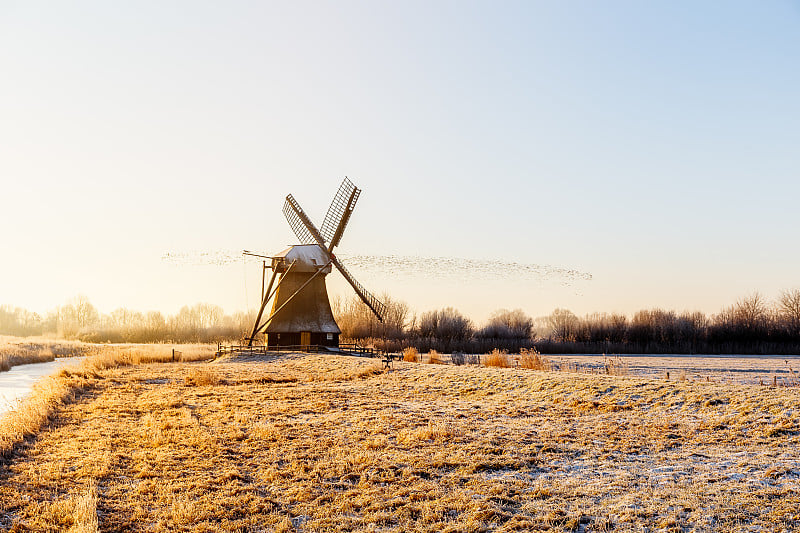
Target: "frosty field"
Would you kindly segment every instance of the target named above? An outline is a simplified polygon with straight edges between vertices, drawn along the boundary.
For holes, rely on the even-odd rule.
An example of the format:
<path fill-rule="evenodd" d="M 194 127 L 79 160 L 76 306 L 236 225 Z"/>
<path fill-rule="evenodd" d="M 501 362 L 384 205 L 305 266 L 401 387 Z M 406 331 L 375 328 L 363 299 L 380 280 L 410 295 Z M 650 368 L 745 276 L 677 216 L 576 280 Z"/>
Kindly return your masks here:
<path fill-rule="evenodd" d="M 645 357 L 656 371 L 637 376 L 639 362 L 629 361 L 629 376 L 400 362 L 386 372 L 374 360 L 335 356 L 286 354 L 272 357 L 209 362 L 96 365 L 59 377 L 74 389 L 73 398 L 57 409 L 50 423 L 6 453 L 0 472 L 0 529 L 50 531 L 388 531 L 789 531 L 800 527 L 800 388 L 753 385 L 724 379 L 725 370 L 665 378 L 663 369 L 674 363 Z M 750 369 L 754 362 L 732 362 Z M 787 367 L 782 358 L 775 369 Z"/>
<path fill-rule="evenodd" d="M 800 356 L 720 355 L 625 355 L 614 357 L 599 355 L 554 355 L 545 357 L 564 368 L 577 364 L 577 370 L 584 372 L 603 372 L 607 363 L 621 364 L 627 375 L 652 378 L 668 378 L 674 380 L 712 381 L 733 384 L 800 385 Z"/>

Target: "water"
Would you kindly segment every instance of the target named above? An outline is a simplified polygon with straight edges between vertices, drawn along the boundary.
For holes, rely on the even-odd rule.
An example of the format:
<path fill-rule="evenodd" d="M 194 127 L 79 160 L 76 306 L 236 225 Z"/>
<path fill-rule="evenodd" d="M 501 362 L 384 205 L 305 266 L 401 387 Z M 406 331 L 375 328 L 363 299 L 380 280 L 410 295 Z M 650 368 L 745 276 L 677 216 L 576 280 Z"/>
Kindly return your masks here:
<path fill-rule="evenodd" d="M 0 372 L 0 416 L 15 407 L 23 397 L 30 393 L 35 383 L 44 377 L 55 373 L 65 366 L 76 365 L 82 361 L 85 357 L 58 358 L 51 362 L 27 364 L 12 367 L 8 372 Z"/>

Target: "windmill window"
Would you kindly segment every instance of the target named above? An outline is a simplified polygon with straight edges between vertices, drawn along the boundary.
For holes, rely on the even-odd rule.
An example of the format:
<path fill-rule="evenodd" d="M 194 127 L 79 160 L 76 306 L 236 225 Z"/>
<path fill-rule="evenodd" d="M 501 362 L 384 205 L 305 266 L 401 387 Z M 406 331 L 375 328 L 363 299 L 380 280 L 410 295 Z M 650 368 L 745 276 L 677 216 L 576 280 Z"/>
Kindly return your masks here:
<path fill-rule="evenodd" d="M 333 334 L 331 333 L 327 333 L 327 337 L 326 335 L 327 340 L 333 340 Z"/>

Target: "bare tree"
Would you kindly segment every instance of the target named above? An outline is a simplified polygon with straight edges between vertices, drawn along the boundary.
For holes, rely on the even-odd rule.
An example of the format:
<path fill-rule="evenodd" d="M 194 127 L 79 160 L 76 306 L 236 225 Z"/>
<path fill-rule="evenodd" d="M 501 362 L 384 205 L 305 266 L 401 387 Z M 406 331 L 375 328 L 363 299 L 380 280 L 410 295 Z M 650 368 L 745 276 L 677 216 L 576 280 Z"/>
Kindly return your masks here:
<path fill-rule="evenodd" d="M 386 308 L 383 318 L 383 324 L 379 321 L 373 312 L 356 294 L 344 299 L 337 295 L 331 301 L 332 312 L 342 332 L 343 337 L 351 339 L 363 339 L 371 337 L 378 337 L 399 338 L 405 333 L 409 320 L 410 307 L 406 302 L 392 299 L 389 295 L 384 293 L 380 297 Z"/>
<path fill-rule="evenodd" d="M 766 324 L 768 316 L 768 307 L 765 299 L 759 292 L 755 292 L 750 295 L 741 299 L 736 303 L 734 311 L 734 317 L 739 327 L 749 331 L 753 331 L 763 328 Z"/>
<path fill-rule="evenodd" d="M 447 342 L 452 341 L 469 339 L 473 333 L 473 325 L 471 320 L 452 307 L 447 307 L 442 309 L 428 312 L 422 314 L 419 319 L 418 330 L 419 335 L 423 337 L 436 338 Z"/>
<path fill-rule="evenodd" d="M 559 308 L 554 310 L 548 318 L 551 331 L 551 335 L 555 340 L 566 341 L 574 340 L 575 335 L 579 321 L 576 315 L 567 309 L 561 309 Z"/>
<path fill-rule="evenodd" d="M 480 337 L 487 338 L 531 339 L 533 330 L 533 319 L 524 313 L 521 309 L 517 309 L 510 311 L 506 309 L 501 309 L 494 312 L 487 323 L 476 335 Z"/>
<path fill-rule="evenodd" d="M 800 333 L 800 289 L 786 290 L 782 292 L 778 302 L 779 304 L 779 312 L 781 316 L 786 322 L 790 329 L 791 333 L 795 335 Z"/>

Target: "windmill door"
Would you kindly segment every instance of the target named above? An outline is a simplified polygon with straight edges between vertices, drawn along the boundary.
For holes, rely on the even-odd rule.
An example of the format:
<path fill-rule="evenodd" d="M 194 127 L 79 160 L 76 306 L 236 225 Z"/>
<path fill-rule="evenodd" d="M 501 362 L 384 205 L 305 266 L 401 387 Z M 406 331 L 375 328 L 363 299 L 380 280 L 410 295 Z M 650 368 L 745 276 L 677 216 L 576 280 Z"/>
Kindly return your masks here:
<path fill-rule="evenodd" d="M 309 346 L 311 343 L 311 332 L 307 332 L 303 331 L 305 332 L 301 332 L 301 345 L 304 346 Z"/>

